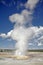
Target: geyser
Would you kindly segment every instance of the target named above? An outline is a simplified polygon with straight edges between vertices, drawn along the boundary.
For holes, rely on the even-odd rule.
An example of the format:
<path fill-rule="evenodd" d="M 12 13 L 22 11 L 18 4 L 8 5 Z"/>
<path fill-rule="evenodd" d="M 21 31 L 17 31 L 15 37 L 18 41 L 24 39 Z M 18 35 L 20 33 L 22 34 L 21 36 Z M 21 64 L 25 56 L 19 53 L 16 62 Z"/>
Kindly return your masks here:
<path fill-rule="evenodd" d="M 18 58 L 23 58 L 24 55 L 24 58 L 27 58 L 26 53 L 27 49 L 27 45 L 29 44 L 27 44 L 30 39 L 32 38 L 34 33 L 31 27 L 27 28 L 26 28 L 22 26 L 18 27 L 17 27 L 13 30 L 12 34 L 12 38 L 16 40 L 17 40 L 17 42 L 15 46 L 15 47 L 17 50 L 15 52 L 15 56 Z M 30 32 L 31 32 L 31 33 L 30 34 Z"/>
<path fill-rule="evenodd" d="M 34 9 L 39 0 L 28 0 L 27 3 L 24 4 L 24 5 L 26 9 L 23 10 L 20 14 L 18 13 L 14 14 L 10 16 L 9 17 L 10 20 L 13 24 L 15 22 L 14 28 L 11 34 L 12 39 L 16 40 L 17 42 L 15 46 L 15 47 L 17 50 L 15 52 L 15 56 L 14 57 L 18 59 L 23 59 L 24 58 L 25 59 L 29 57 L 26 55 L 26 53 L 29 40 L 30 41 L 34 34 L 34 31 L 31 26 L 33 24 L 31 23 L 33 16 L 32 15 L 34 11 Z M 29 26 L 27 29 L 26 24 L 30 25 Z M 28 11 L 28 9 L 29 9 L 29 10 Z"/>

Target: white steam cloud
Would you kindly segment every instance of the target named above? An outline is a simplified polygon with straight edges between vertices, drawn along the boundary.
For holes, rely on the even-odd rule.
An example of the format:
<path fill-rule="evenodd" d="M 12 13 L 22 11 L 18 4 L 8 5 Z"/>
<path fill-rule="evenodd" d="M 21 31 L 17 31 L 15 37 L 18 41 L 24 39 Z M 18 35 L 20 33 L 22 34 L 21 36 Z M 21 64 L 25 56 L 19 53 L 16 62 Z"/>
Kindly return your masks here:
<path fill-rule="evenodd" d="M 40 1 L 38 0 L 28 0 L 26 4 L 25 2 L 25 7 L 31 9 L 29 10 L 33 10 L 36 6 L 36 4 Z"/>
<path fill-rule="evenodd" d="M 33 37 L 35 33 L 35 28 L 33 27 L 31 27 L 26 28 L 25 25 L 26 24 L 28 23 L 30 27 L 32 25 L 32 23 L 31 22 L 33 17 L 32 16 L 34 9 L 36 5 L 39 1 L 40 0 L 28 0 L 25 4 L 25 8 L 27 8 L 20 13 L 21 14 L 17 13 L 10 16 L 9 17 L 10 20 L 13 24 L 15 21 L 15 25 L 13 31 L 12 30 L 10 35 L 10 33 L 8 34 L 7 35 L 7 36 L 11 36 L 12 39 L 17 41 L 16 46 L 15 46 L 17 50 L 15 53 L 17 55 L 25 55 L 25 53 L 27 49 L 27 45 L 28 41 L 30 41 Z M 1 36 L 5 36 L 5 33 L 4 35 L 2 34 Z M 29 11 L 26 9 L 31 9 Z M 36 29 L 37 29 L 37 28 L 36 27 Z"/>
<path fill-rule="evenodd" d="M 33 37 L 34 33 L 32 28 L 25 28 L 21 26 L 17 28 L 15 27 L 11 35 L 12 39 L 16 40 L 17 41 L 16 46 L 17 52 L 16 50 L 16 55 L 19 55 L 19 51 L 20 53 L 21 54 L 25 54 L 26 49 L 27 51 L 27 46 L 28 40 L 29 42 L 32 37 Z"/>
<path fill-rule="evenodd" d="M 9 17 L 9 18 L 12 23 L 16 22 L 16 24 L 24 25 L 25 24 L 28 22 L 30 23 L 32 19 L 32 15 L 31 17 L 32 13 L 33 12 L 26 10 L 24 10 L 20 13 L 22 14 L 19 14 L 17 13 L 10 16 Z"/>
<path fill-rule="evenodd" d="M 12 38 L 17 41 L 16 46 L 17 51 L 16 52 L 15 54 L 18 55 L 24 55 L 27 49 L 27 44 L 29 40 L 30 42 L 30 40 L 33 36 L 35 32 L 34 31 L 31 27 L 26 28 L 25 25 L 27 23 L 28 23 L 30 27 L 32 23 L 31 23 L 33 11 L 35 7 L 39 0 L 28 0 L 26 4 L 25 2 L 25 7 L 28 8 L 24 10 L 19 14 L 17 13 L 10 16 L 9 17 L 10 21 L 14 23 L 15 22 L 16 23 L 14 27 L 13 31 L 11 35 Z M 29 7 L 30 10 L 29 11 L 27 10 Z"/>

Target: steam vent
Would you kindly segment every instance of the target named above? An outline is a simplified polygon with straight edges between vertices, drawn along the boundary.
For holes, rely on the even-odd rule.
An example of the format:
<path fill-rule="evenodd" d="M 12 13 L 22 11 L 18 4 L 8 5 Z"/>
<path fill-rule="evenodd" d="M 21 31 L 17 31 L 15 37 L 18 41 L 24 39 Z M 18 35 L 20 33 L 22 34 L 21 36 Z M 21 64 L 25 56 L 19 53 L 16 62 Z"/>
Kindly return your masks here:
<path fill-rule="evenodd" d="M 25 52 L 21 52 L 18 50 L 19 51 L 15 51 L 15 53 L 12 57 L 12 58 L 20 60 L 25 60 L 30 58 L 30 56 L 28 56 L 26 50 Z"/>
<path fill-rule="evenodd" d="M 24 55 L 18 56 L 14 55 L 16 56 L 12 56 L 12 58 L 20 60 L 24 60 L 29 59 L 29 57 Z"/>

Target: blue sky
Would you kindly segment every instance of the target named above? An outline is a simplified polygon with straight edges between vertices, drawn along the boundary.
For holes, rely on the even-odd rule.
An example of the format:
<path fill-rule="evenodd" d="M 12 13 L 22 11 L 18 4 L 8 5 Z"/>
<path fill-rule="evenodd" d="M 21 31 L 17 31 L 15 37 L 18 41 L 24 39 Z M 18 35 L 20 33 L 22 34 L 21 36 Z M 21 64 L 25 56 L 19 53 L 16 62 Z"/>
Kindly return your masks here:
<path fill-rule="evenodd" d="M 24 4 L 28 1 L 26 0 L 0 0 L 0 34 L 3 33 L 8 34 L 6 33 L 13 29 L 14 24 L 10 22 L 9 17 L 11 15 L 17 13 L 19 13 L 24 9 L 26 8 L 22 5 L 20 4 Z M 39 0 L 39 1 L 34 10 L 34 12 L 32 16 L 33 16 L 33 18 L 32 22 L 33 26 L 38 26 L 36 27 L 42 26 L 43 28 L 43 0 Z M 4 39 L 0 37 L 0 48 L 14 48 L 15 42 L 14 40 Z M 33 44 L 33 45 L 34 46 L 30 45 L 29 48 L 34 48 L 32 47 L 37 48 L 43 48 L 43 45 L 38 47 L 37 44 Z"/>

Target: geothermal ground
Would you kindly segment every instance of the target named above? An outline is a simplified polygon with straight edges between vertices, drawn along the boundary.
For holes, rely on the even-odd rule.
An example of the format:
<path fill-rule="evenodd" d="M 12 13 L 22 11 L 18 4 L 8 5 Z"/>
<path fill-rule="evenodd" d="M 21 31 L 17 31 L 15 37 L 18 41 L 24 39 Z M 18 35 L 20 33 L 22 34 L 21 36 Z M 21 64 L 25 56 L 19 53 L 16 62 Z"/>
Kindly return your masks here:
<path fill-rule="evenodd" d="M 4 53 L 2 54 L 1 52 L 0 57 L 0 65 L 43 65 L 43 52 L 28 52 L 28 54 L 29 58 L 24 60 L 23 58 L 23 60 L 19 59 L 19 60 L 11 57 L 14 55 L 9 53 Z"/>

